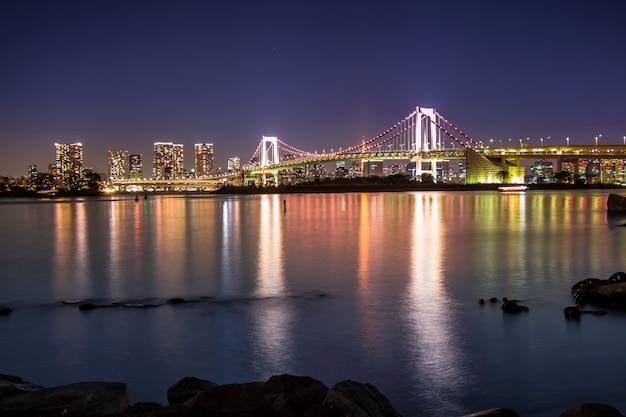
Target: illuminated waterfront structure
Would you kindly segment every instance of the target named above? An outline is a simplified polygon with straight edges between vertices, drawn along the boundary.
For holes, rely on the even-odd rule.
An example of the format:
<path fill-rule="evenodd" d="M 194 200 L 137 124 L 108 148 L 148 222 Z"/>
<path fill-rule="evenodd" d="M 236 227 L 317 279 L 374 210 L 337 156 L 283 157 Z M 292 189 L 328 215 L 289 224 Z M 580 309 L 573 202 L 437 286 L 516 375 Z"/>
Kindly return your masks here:
<path fill-rule="evenodd" d="M 204 178 L 209 176 L 213 173 L 214 153 L 214 145 L 211 143 L 198 143 L 194 145 L 194 162 L 195 176 L 198 178 Z"/>
<path fill-rule="evenodd" d="M 241 170 L 241 165 L 240 158 L 238 157 L 230 157 L 232 158 L 228 158 L 227 165 L 227 171 L 228 173 L 232 173 L 237 172 Z"/>
<path fill-rule="evenodd" d="M 142 154 L 133 154 L 129 156 L 129 178 L 135 180 L 143 178 Z"/>
<path fill-rule="evenodd" d="M 185 178 L 184 157 L 184 148 L 182 144 L 173 144 L 173 170 L 172 174 L 174 179 L 180 179 Z"/>
<path fill-rule="evenodd" d="M 129 163 L 129 152 L 126 150 L 121 150 L 119 151 L 108 151 L 108 159 L 109 177 L 114 180 L 117 179 L 128 179 L 130 170 Z"/>
<path fill-rule="evenodd" d="M 153 172 L 153 178 L 158 180 L 165 179 L 179 179 L 184 178 L 184 149 L 182 144 L 174 144 L 171 142 L 156 142 L 154 145 Z"/>
<path fill-rule="evenodd" d="M 28 170 L 28 184 L 29 188 L 33 189 L 36 187 L 37 183 L 38 172 L 37 165 L 29 165 Z"/>
<path fill-rule="evenodd" d="M 79 185 L 83 163 L 83 144 L 76 142 L 78 143 L 66 144 L 55 143 L 55 150 L 56 160 L 55 166 L 56 170 L 55 174 L 56 180 L 60 182 L 64 188 L 77 189 Z"/>

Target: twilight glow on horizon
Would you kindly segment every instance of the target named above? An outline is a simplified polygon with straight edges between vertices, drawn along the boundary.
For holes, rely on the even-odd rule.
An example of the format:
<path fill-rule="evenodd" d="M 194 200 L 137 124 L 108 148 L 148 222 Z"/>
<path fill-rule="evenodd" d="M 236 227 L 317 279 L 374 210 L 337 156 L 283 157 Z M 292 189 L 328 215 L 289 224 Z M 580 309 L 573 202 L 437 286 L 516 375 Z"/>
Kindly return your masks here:
<path fill-rule="evenodd" d="M 263 136 L 275 136 L 300 149 L 313 151 L 352 146 L 385 130 L 419 106 L 433 107 L 474 139 L 483 141 L 527 138 L 535 144 L 593 144 L 595 139 L 620 145 L 626 136 L 626 24 L 626 2 L 613 0 L 594 3 L 578 1 L 531 2 L 465 1 L 316 2 L 110 1 L 104 2 L 7 0 L 0 5 L 0 176 L 24 176 L 30 163 L 43 170 L 54 161 L 54 143 L 83 143 L 85 166 L 106 173 L 107 150 L 144 154 L 144 171 L 150 172 L 154 142 L 169 141 L 185 144 L 185 165 L 191 168 L 194 143 L 214 143 L 216 167 L 225 167 L 227 158 L 237 156 L 246 163 Z"/>

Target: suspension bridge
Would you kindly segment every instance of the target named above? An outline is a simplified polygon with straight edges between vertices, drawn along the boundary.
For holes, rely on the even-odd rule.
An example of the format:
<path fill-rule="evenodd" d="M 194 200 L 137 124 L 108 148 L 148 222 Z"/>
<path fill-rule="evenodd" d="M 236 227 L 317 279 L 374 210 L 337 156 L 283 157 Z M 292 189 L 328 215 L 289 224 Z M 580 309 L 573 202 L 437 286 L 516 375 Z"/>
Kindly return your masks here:
<path fill-rule="evenodd" d="M 415 177 L 428 172 L 435 178 L 436 163 L 443 160 L 460 159 L 465 160 L 466 175 L 465 184 L 488 183 L 501 183 L 504 171 L 511 182 L 523 183 L 524 175 L 521 159 L 527 158 L 542 159 L 556 159 L 556 169 L 559 173 L 563 162 L 570 161 L 577 165 L 580 158 L 626 158 L 626 138 L 623 145 L 596 145 L 569 146 L 569 140 L 565 146 L 546 145 L 531 147 L 521 141 L 518 146 L 513 145 L 496 147 L 484 146 L 482 141 L 476 141 L 443 116 L 433 108 L 417 107 L 410 114 L 383 132 L 374 137 L 348 147 L 320 153 L 301 150 L 275 137 L 264 136 L 249 161 L 244 167 L 246 182 L 266 185 L 270 183 L 279 183 L 279 173 L 294 168 L 341 161 L 373 161 L 406 160 L 415 163 Z"/>

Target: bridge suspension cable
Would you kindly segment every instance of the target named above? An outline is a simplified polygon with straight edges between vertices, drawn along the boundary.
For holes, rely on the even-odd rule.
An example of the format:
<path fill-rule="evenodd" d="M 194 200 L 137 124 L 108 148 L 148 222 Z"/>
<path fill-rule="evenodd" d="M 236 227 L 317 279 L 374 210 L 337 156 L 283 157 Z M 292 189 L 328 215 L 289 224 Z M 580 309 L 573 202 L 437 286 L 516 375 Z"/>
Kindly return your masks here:
<path fill-rule="evenodd" d="M 465 133 L 459 129 L 453 124 L 439 113 L 437 112 L 436 111 L 437 116 L 450 126 L 452 129 L 464 137 L 467 141 L 475 146 L 480 146 L 478 142 L 475 141 Z M 443 126 L 438 127 L 443 130 L 446 134 L 461 144 L 464 144 L 455 138 L 449 133 L 447 131 Z"/>
<path fill-rule="evenodd" d="M 348 147 L 328 152 L 324 151 L 322 155 L 327 159 L 332 156 L 346 156 L 354 153 L 385 152 L 393 152 L 408 155 L 422 151 L 441 150 L 446 150 L 445 141 L 441 139 L 446 136 L 463 147 L 481 147 L 481 145 L 439 113 L 433 108 L 427 108 L 417 107 L 414 111 L 384 131 L 375 136 Z M 321 156 L 316 152 L 311 152 L 297 148 L 277 138 L 273 138 L 276 147 L 284 153 L 291 155 L 289 159 L 314 158 Z M 268 164 L 268 158 L 263 157 L 267 151 L 262 140 L 248 162 L 249 166 Z M 277 162 L 273 161 L 269 165 Z"/>

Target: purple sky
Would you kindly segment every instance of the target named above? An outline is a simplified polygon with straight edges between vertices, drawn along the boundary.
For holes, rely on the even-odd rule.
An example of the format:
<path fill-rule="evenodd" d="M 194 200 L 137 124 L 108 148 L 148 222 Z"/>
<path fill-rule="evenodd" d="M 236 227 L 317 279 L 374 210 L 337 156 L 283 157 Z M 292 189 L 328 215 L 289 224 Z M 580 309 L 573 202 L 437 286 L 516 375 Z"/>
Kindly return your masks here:
<path fill-rule="evenodd" d="M 527 138 L 539 144 L 539 138 L 562 144 L 568 135 L 572 144 L 592 143 L 600 133 L 602 143 L 623 143 L 626 125 L 626 4 L 623 0 L 573 1 L 342 1 L 68 1 L 3 0 L 0 4 L 0 176 L 25 176 L 28 164 L 37 164 L 42 172 L 54 159 L 54 142 L 83 142 L 86 165 L 105 173 L 107 150 L 125 149 L 144 155 L 146 173 L 150 173 L 153 141 L 172 141 L 186 145 L 186 168 L 191 168 L 194 142 L 213 142 L 218 166 L 225 167 L 227 157 L 238 156 L 246 163 L 264 135 L 276 136 L 295 147 L 311 151 L 350 146 L 384 131 L 418 106 L 433 107 L 476 140 Z"/>

